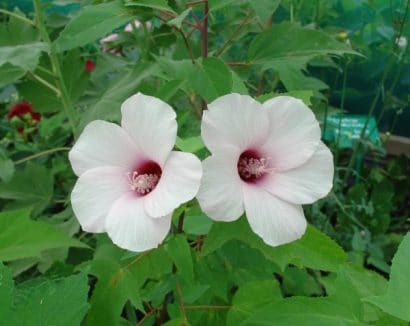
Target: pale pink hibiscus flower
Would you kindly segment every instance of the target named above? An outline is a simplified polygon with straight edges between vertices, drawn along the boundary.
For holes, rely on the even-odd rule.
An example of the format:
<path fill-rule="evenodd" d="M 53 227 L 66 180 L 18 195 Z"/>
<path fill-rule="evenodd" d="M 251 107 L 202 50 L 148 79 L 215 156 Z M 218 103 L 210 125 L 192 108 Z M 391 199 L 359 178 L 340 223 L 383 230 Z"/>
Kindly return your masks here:
<path fill-rule="evenodd" d="M 202 172 L 201 163 L 194 154 L 172 151 L 176 140 L 177 125 L 175 112 L 169 105 L 156 98 L 139 93 L 127 99 L 121 106 L 122 118 L 121 127 L 113 123 L 97 120 L 88 124 L 69 153 L 69 158 L 74 172 L 79 177 L 70 196 L 74 213 L 85 231 L 97 233 L 105 231 L 115 244 L 126 249 L 139 252 L 156 247 L 163 241 L 170 229 L 172 211 L 183 203 L 195 197 L 198 190 Z"/>
<path fill-rule="evenodd" d="M 319 124 L 311 110 L 300 100 L 286 96 L 276 97 L 261 104 L 248 96 L 236 94 L 230 94 L 221 97 L 212 102 L 204 113 L 202 124 L 202 137 L 212 155 L 203 161 L 203 176 L 201 186 L 197 197 L 202 209 L 214 220 L 227 222 L 236 220 L 245 212 L 251 228 L 257 234 L 269 245 L 275 246 L 290 242 L 299 238 L 304 234 L 307 225 L 301 204 L 311 203 L 327 195 L 331 189 L 334 171 L 332 154 L 321 141 Z"/>

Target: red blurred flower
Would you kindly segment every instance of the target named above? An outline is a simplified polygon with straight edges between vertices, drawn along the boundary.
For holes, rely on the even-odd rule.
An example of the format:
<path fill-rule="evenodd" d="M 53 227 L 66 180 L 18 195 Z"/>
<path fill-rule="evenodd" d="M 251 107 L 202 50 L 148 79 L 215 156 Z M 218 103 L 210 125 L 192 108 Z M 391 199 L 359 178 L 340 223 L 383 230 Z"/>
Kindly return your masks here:
<path fill-rule="evenodd" d="M 86 60 L 85 65 L 84 67 L 87 72 L 91 72 L 95 69 L 96 65 L 96 63 L 92 60 Z"/>
<path fill-rule="evenodd" d="M 37 112 L 33 111 L 33 109 L 32 104 L 26 101 L 21 101 L 12 106 L 8 113 L 7 114 L 7 118 L 10 120 L 14 117 L 16 116 L 22 119 L 25 114 L 30 114 L 32 120 L 37 122 L 41 120 L 41 114 Z"/>

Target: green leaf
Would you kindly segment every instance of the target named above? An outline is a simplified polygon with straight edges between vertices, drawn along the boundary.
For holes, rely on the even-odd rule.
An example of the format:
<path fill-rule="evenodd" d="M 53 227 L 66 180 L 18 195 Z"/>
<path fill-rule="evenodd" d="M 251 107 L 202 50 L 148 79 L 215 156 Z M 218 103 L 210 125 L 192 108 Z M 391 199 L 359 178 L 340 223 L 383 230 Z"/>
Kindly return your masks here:
<path fill-rule="evenodd" d="M 166 0 L 126 0 L 126 6 L 144 7 L 149 8 L 160 10 L 171 11 L 169 12 L 174 12 L 171 7 L 169 7 Z"/>
<path fill-rule="evenodd" d="M 0 152 L 0 179 L 4 182 L 9 182 L 14 174 L 15 168 L 14 164 L 12 160 L 2 156 Z"/>
<path fill-rule="evenodd" d="M 185 214 L 185 218 L 183 228 L 184 232 L 191 235 L 203 235 L 208 234 L 211 228 L 213 221 L 203 213 L 199 206 L 193 206 L 195 207 L 190 207 L 186 210 Z"/>
<path fill-rule="evenodd" d="M 177 137 L 175 146 L 182 151 L 186 152 L 195 153 L 199 151 L 204 148 L 204 144 L 201 137 L 199 136 L 194 136 L 196 137 L 191 137 L 183 139 L 179 137 Z"/>
<path fill-rule="evenodd" d="M 91 307 L 87 317 L 87 325 L 118 325 L 120 320 L 120 315 L 127 300 L 131 300 L 135 306 L 140 309 L 142 308 L 138 292 L 138 287 L 135 279 L 128 269 L 123 267 L 118 263 L 112 260 L 93 260 L 89 273 L 96 276 L 98 280 L 90 300 Z"/>
<path fill-rule="evenodd" d="M 343 43 L 337 41 L 322 31 L 311 29 L 301 27 L 295 24 L 287 23 L 282 23 L 274 26 L 269 30 L 258 35 L 253 39 L 250 45 L 248 55 L 250 62 L 256 64 L 264 64 L 265 67 L 279 67 L 284 64 L 291 62 L 301 67 L 305 64 L 312 58 L 318 55 L 331 54 L 341 55 L 344 54 L 351 54 L 360 55 Z"/>
<path fill-rule="evenodd" d="M 79 128 L 81 131 L 85 126 L 86 124 L 95 119 L 114 120 L 118 120 L 120 116 L 120 107 L 122 102 L 131 95 L 135 94 L 141 81 L 150 76 L 158 69 L 157 65 L 150 63 L 140 63 L 133 69 L 129 71 L 126 75 L 122 76 L 109 88 L 105 91 L 95 104 L 88 108 L 81 121 Z"/>
<path fill-rule="evenodd" d="M 286 326 L 290 325 L 307 326 L 321 326 L 360 325 L 364 325 L 353 315 L 351 311 L 336 303 L 330 298 L 292 297 L 284 300 L 271 303 L 258 310 L 241 325 L 281 325 Z"/>
<path fill-rule="evenodd" d="M 6 64 L 0 65 L 0 88 L 1 88 L 16 81 L 25 75 L 25 70 L 9 63 L 4 63 Z"/>
<path fill-rule="evenodd" d="M 257 16 L 258 16 L 262 23 L 266 23 L 267 21 L 273 14 L 276 10 L 280 4 L 281 0 L 260 0 L 256 1 L 252 0 L 248 0 L 250 5 L 254 10 Z"/>
<path fill-rule="evenodd" d="M 191 7 L 185 10 L 180 14 L 176 17 L 175 18 L 168 21 L 167 22 L 168 25 L 170 26 L 174 26 L 178 28 L 182 28 L 181 27 L 183 21 L 190 12 L 191 12 L 192 8 Z"/>
<path fill-rule="evenodd" d="M 241 322 L 250 316 L 258 308 L 264 305 L 282 298 L 281 290 L 277 281 L 272 279 L 273 280 L 265 280 L 249 282 L 240 287 L 235 294 L 232 300 L 232 305 L 227 316 L 227 325 L 233 325 L 231 326 L 241 325 Z"/>
<path fill-rule="evenodd" d="M 375 305 L 384 311 L 396 317 L 410 322 L 410 299 L 409 295 L 410 291 L 410 284 L 409 280 L 410 270 L 410 231 L 404 238 L 397 251 L 392 261 L 391 272 L 387 290 L 384 295 L 370 297 L 365 300 Z"/>
<path fill-rule="evenodd" d="M 230 70 L 221 59 L 215 58 L 206 58 L 202 61 L 202 65 L 199 64 L 193 65 L 194 71 L 189 76 L 189 80 L 194 90 L 203 97 L 208 103 L 220 96 L 231 92 L 232 88 L 232 75 Z"/>
<path fill-rule="evenodd" d="M 294 66 L 290 64 L 279 65 L 275 68 L 279 73 L 280 79 L 288 91 L 306 90 L 307 89 L 319 91 L 319 90 L 323 90 L 329 88 L 329 86 L 317 78 L 306 76 L 299 68 Z"/>
<path fill-rule="evenodd" d="M 11 180 L 7 183 L 0 183 L 0 198 L 17 200 L 23 206 L 33 206 L 37 212 L 43 210 L 47 205 L 51 199 L 53 194 L 53 177 L 44 166 L 35 164 L 29 162 L 23 171 L 16 172 Z"/>
<path fill-rule="evenodd" d="M 301 296 L 317 296 L 322 294 L 322 292 L 318 282 L 315 281 L 314 277 L 307 272 L 306 269 L 299 269 L 293 266 L 288 266 L 282 276 L 283 278 L 282 286 L 286 295 Z"/>
<path fill-rule="evenodd" d="M 193 283 L 194 277 L 193 263 L 191 253 L 190 247 L 185 238 L 181 235 L 176 235 L 175 237 L 171 237 L 167 243 L 166 250 L 168 254 L 175 264 L 178 271 L 177 275 L 181 277 L 185 281 L 189 283 Z"/>
<path fill-rule="evenodd" d="M 132 16 L 128 15 L 120 0 L 111 2 L 88 6 L 81 10 L 78 15 L 71 20 L 60 34 L 53 44 L 55 51 L 60 52 L 82 46 L 95 41 L 99 38 L 104 36 L 132 19 Z"/>
<path fill-rule="evenodd" d="M 0 66 L 1 66 L 7 63 L 23 69 L 27 71 L 33 71 L 37 65 L 41 54 L 43 51 L 47 51 L 48 48 L 46 43 L 40 42 L 34 42 L 26 44 L 9 46 L 0 46 Z"/>
<path fill-rule="evenodd" d="M 90 74 L 85 71 L 84 66 L 84 62 L 81 56 L 81 51 L 78 49 L 74 49 L 76 50 L 69 51 L 64 57 L 62 61 L 62 73 L 65 84 L 66 87 L 72 102 L 75 103 L 80 97 L 83 93 L 88 83 Z"/>
<path fill-rule="evenodd" d="M 332 271 L 336 271 L 339 265 L 346 260 L 346 255 L 339 245 L 327 236 L 313 227 L 309 225 L 306 232 L 302 238 L 291 243 L 275 247 L 271 247 L 267 245 L 256 235 L 251 230 L 245 218 L 241 219 L 232 223 L 226 223 L 220 222 L 213 225 L 211 230 L 206 239 L 202 251 L 202 255 L 207 255 L 218 249 L 225 243 L 231 240 L 239 240 L 260 251 L 265 257 L 278 265 L 283 271 L 288 264 L 293 264 L 301 268 L 306 267 L 322 270 Z"/>
<path fill-rule="evenodd" d="M 87 302 L 88 286 L 88 277 L 84 274 L 78 274 L 62 279 L 55 280 L 39 279 L 32 280 L 24 283 L 15 289 L 10 271 L 5 266 L 0 263 L 0 289 L 2 294 L 0 297 L 0 314 L 5 325 L 51 325 L 55 326 L 76 325 L 80 325 L 87 311 L 89 306 Z"/>
<path fill-rule="evenodd" d="M 34 221 L 30 219 L 30 209 L 22 209 L 24 210 L 7 211 L 0 214 L 0 229 L 2 230 L 0 234 L 0 261 L 8 261 L 25 258 L 34 257 L 41 257 L 42 252 L 46 250 L 58 248 L 78 247 L 87 248 L 87 245 L 79 241 L 68 236 L 61 231 L 46 223 L 38 221 Z"/>

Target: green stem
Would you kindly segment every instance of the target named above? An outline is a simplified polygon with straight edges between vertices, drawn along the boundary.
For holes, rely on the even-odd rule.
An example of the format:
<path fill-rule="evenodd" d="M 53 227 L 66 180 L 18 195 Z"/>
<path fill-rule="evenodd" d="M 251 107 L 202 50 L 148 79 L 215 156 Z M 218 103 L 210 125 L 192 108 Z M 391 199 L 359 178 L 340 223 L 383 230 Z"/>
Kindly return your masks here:
<path fill-rule="evenodd" d="M 29 75 L 30 75 L 39 82 L 51 90 L 59 97 L 61 96 L 61 94 L 60 90 L 45 80 L 39 76 L 35 74 L 30 72 Z"/>
<path fill-rule="evenodd" d="M 8 10 L 0 9 L 0 13 L 2 13 L 4 14 L 18 19 L 33 26 L 35 26 L 35 23 L 31 20 L 25 17 L 9 11 Z"/>
<path fill-rule="evenodd" d="M 33 0 L 34 7 L 36 16 L 36 22 L 42 38 L 49 46 L 49 56 L 51 63 L 53 72 L 56 77 L 56 81 L 60 92 L 60 96 L 63 107 L 67 118 L 68 118 L 74 136 L 76 139 L 76 123 L 75 112 L 64 81 L 58 56 L 54 50 L 53 46 L 45 26 L 44 21 L 43 13 L 41 9 L 41 4 L 40 0 Z"/>
<path fill-rule="evenodd" d="M 22 159 L 18 160 L 13 163 L 16 165 L 18 165 L 36 158 L 53 153 L 61 151 L 68 151 L 72 148 L 66 147 L 58 147 L 56 148 L 55 148 L 43 151 L 29 156 Z"/>
<path fill-rule="evenodd" d="M 338 133 L 336 143 L 335 166 L 338 162 L 340 153 L 339 146 L 341 138 L 341 133 L 343 116 L 345 104 L 346 91 L 348 66 L 350 62 L 349 59 L 346 63 L 343 76 L 342 90 L 341 101 L 340 107 L 341 111 L 339 119 L 338 128 Z"/>

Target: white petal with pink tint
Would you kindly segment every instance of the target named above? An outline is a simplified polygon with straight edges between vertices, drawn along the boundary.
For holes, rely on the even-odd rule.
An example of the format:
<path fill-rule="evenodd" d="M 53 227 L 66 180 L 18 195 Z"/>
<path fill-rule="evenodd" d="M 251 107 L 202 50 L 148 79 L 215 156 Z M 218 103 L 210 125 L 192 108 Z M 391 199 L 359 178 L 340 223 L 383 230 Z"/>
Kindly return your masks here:
<path fill-rule="evenodd" d="M 115 244 L 122 248 L 133 251 L 140 252 L 157 247 L 165 238 L 170 229 L 171 221 L 171 215 L 160 218 L 152 218 L 147 215 L 144 209 L 143 200 L 131 195 L 124 195 L 113 204 L 106 220 L 105 228 L 109 236 Z"/>
<path fill-rule="evenodd" d="M 119 126 L 115 124 L 105 121 L 97 120 L 88 124 L 84 129 L 81 135 L 69 153 L 69 159 L 72 167 L 76 175 L 80 176 L 86 170 L 98 167 L 107 166 L 115 166 L 122 167 L 126 169 L 131 169 L 135 162 L 137 155 L 137 150 L 128 134 Z"/>
<path fill-rule="evenodd" d="M 143 198 L 144 203 L 147 214 L 152 217 L 161 217 L 171 213 L 176 208 L 183 203 L 188 201 L 195 197 L 198 191 L 200 181 L 202 174 L 202 169 L 200 160 L 194 154 L 172 151 L 163 167 L 162 175 L 159 182 L 154 190 Z"/>
<path fill-rule="evenodd" d="M 300 100 L 287 96 L 279 96 L 265 102 L 263 106 L 269 117 L 270 123 L 270 133 L 261 149 L 270 155 L 274 166 L 277 170 L 284 171 L 292 169 L 301 165 L 307 161 L 313 154 L 316 150 L 320 140 L 321 133 L 319 124 L 311 110 Z"/>
<path fill-rule="evenodd" d="M 296 168 L 281 172 L 274 173 L 263 180 L 260 184 L 264 189 L 286 201 L 296 204 L 310 204 L 321 198 L 325 197 L 331 190 L 333 183 L 334 168 L 332 152 L 320 141 L 318 148 L 311 158 L 304 164 Z"/>
<path fill-rule="evenodd" d="M 265 243 L 272 246 L 276 246 L 291 242 L 300 238 L 305 232 L 307 225 L 304 215 L 303 210 L 301 206 L 288 203 L 276 197 L 257 186 L 253 185 L 245 185 L 243 188 L 245 208 L 248 221 L 252 230 L 262 238 Z"/>
<path fill-rule="evenodd" d="M 127 99 L 121 106 L 122 118 L 121 125 L 128 133 L 132 138 L 134 142 L 141 152 L 149 159 L 153 160 L 162 166 L 173 147 L 176 140 L 177 125 L 175 112 L 168 104 L 157 98 L 139 93 Z"/>
<path fill-rule="evenodd" d="M 204 111 L 201 128 L 201 134 L 204 142 L 210 151 L 221 150 L 225 148 L 234 148 L 244 150 L 262 143 L 265 140 L 268 133 L 269 122 L 267 116 L 260 103 L 256 101 L 249 96 L 236 94 L 228 94 L 217 99 L 208 105 L 208 110 Z"/>
<path fill-rule="evenodd" d="M 243 214 L 244 210 L 242 188 L 242 183 L 237 172 L 237 161 L 240 153 L 234 151 L 227 151 L 224 153 L 218 153 L 207 158 L 202 162 L 203 168 L 203 176 L 197 198 L 202 210 L 211 218 L 218 221 L 233 221 L 237 219 Z"/>
<path fill-rule="evenodd" d="M 87 171 L 82 174 L 77 181 L 71 194 L 71 202 L 73 210 L 83 230 L 90 232 L 105 232 L 105 219 L 111 207 L 115 201 L 125 194 L 130 191 L 129 187 L 126 181 L 126 172 L 123 168 L 117 167 L 98 167 Z"/>

